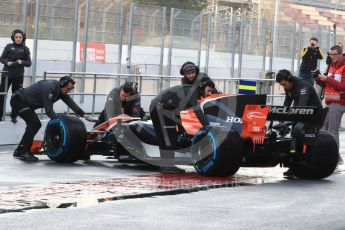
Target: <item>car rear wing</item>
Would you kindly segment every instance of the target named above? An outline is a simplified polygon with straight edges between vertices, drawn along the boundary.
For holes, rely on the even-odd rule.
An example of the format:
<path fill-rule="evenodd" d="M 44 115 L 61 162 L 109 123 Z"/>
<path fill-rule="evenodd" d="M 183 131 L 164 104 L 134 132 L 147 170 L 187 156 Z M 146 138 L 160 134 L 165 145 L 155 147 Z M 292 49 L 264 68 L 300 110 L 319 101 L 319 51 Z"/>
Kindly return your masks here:
<path fill-rule="evenodd" d="M 263 144 L 267 129 L 266 125 L 266 121 L 270 121 L 272 126 L 273 121 L 282 121 L 303 122 L 311 124 L 316 128 L 321 128 L 323 124 L 328 109 L 322 109 L 315 107 L 288 107 L 280 106 L 258 105 L 246 105 L 242 118 L 243 125 L 241 137 L 251 138 L 254 144 L 254 149 L 256 144 Z"/>

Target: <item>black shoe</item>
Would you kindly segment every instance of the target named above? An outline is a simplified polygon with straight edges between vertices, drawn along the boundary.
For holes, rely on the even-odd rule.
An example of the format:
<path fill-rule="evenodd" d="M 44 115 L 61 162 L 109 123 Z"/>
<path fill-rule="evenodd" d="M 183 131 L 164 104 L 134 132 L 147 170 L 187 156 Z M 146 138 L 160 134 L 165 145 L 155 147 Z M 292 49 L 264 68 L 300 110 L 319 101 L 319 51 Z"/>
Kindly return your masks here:
<path fill-rule="evenodd" d="M 15 124 L 17 123 L 17 121 L 16 117 L 11 117 L 11 122 Z"/>
<path fill-rule="evenodd" d="M 292 170 L 292 169 L 289 168 L 286 172 L 283 173 L 284 177 L 290 178 L 294 178 L 295 176 Z"/>
<path fill-rule="evenodd" d="M 79 157 L 79 160 L 83 160 L 86 161 L 90 160 L 90 154 L 83 153 L 85 154 L 81 154 Z"/>
<path fill-rule="evenodd" d="M 161 173 L 170 174 L 174 174 L 185 173 L 185 170 L 183 169 L 181 169 L 175 166 L 163 166 L 159 168 L 159 170 Z"/>
<path fill-rule="evenodd" d="M 13 152 L 13 157 L 18 158 L 20 158 L 24 153 L 24 151 L 22 150 L 15 149 L 14 154 Z"/>
<path fill-rule="evenodd" d="M 38 158 L 31 153 L 27 152 L 24 153 L 24 155 L 23 153 L 19 159 L 24 160 L 22 161 L 34 162 L 39 160 Z"/>

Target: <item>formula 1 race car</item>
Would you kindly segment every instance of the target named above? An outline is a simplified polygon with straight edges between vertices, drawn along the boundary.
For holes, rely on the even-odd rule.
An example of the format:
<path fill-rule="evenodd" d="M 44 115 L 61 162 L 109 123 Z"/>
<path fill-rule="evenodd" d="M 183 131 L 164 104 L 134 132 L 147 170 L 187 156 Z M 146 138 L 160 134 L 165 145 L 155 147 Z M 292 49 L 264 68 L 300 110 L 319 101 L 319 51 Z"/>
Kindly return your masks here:
<path fill-rule="evenodd" d="M 174 160 L 176 164 L 192 164 L 197 172 L 203 175 L 224 177 L 231 176 L 237 172 L 240 167 L 273 167 L 279 164 L 283 167 L 289 167 L 297 177 L 309 179 L 321 179 L 330 176 L 337 166 L 338 154 L 338 148 L 335 140 L 331 134 L 321 129 L 327 110 L 319 110 L 314 107 L 287 107 L 266 105 L 266 95 L 233 95 L 217 94 L 209 97 L 202 101 L 200 105 L 209 122 L 210 126 L 202 127 L 192 109 L 180 112 L 182 124 L 178 126 L 179 134 L 176 147 Z M 124 116 L 114 117 L 87 132 L 84 124 L 80 119 L 70 116 L 60 116 L 49 121 L 45 130 L 44 147 L 46 153 L 51 160 L 59 162 L 74 162 L 86 155 L 94 154 L 111 155 L 119 161 L 124 162 L 135 160 L 157 165 L 161 159 L 154 129 L 151 121 L 143 121 Z M 303 122 L 305 133 L 302 143 L 302 148 L 297 149 L 295 138 L 291 137 L 291 130 L 297 122 Z"/>

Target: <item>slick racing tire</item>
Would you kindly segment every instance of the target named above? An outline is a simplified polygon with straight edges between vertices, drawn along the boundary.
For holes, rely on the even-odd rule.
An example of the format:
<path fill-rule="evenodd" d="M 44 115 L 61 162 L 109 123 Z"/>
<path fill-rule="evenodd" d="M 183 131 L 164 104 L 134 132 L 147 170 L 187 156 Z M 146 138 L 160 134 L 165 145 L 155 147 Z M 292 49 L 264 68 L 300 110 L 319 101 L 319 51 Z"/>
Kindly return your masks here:
<path fill-rule="evenodd" d="M 49 121 L 46 127 L 44 139 L 44 147 L 49 158 L 52 160 L 57 162 L 70 163 L 77 161 L 82 154 L 84 154 L 86 143 L 86 129 L 84 123 L 78 118 L 70 116 L 62 115 L 54 118 Z"/>
<path fill-rule="evenodd" d="M 337 144 L 333 136 L 329 132 L 322 130 L 320 131 L 315 139 L 314 145 L 309 149 L 307 151 L 305 164 L 299 164 L 297 161 L 291 168 L 295 176 L 299 178 L 306 179 L 322 179 L 327 177 L 331 175 L 334 171 L 337 165 L 338 157 L 339 154 Z"/>
<path fill-rule="evenodd" d="M 209 128 L 208 126 L 204 128 L 200 129 L 193 139 L 191 152 L 192 154 L 192 162 L 194 167 L 197 172 L 201 174 L 206 176 L 223 177 L 231 176 L 235 174 L 238 170 L 240 166 L 242 155 L 242 141 L 240 135 L 236 131 L 232 130 L 222 130 L 216 127 Z"/>

